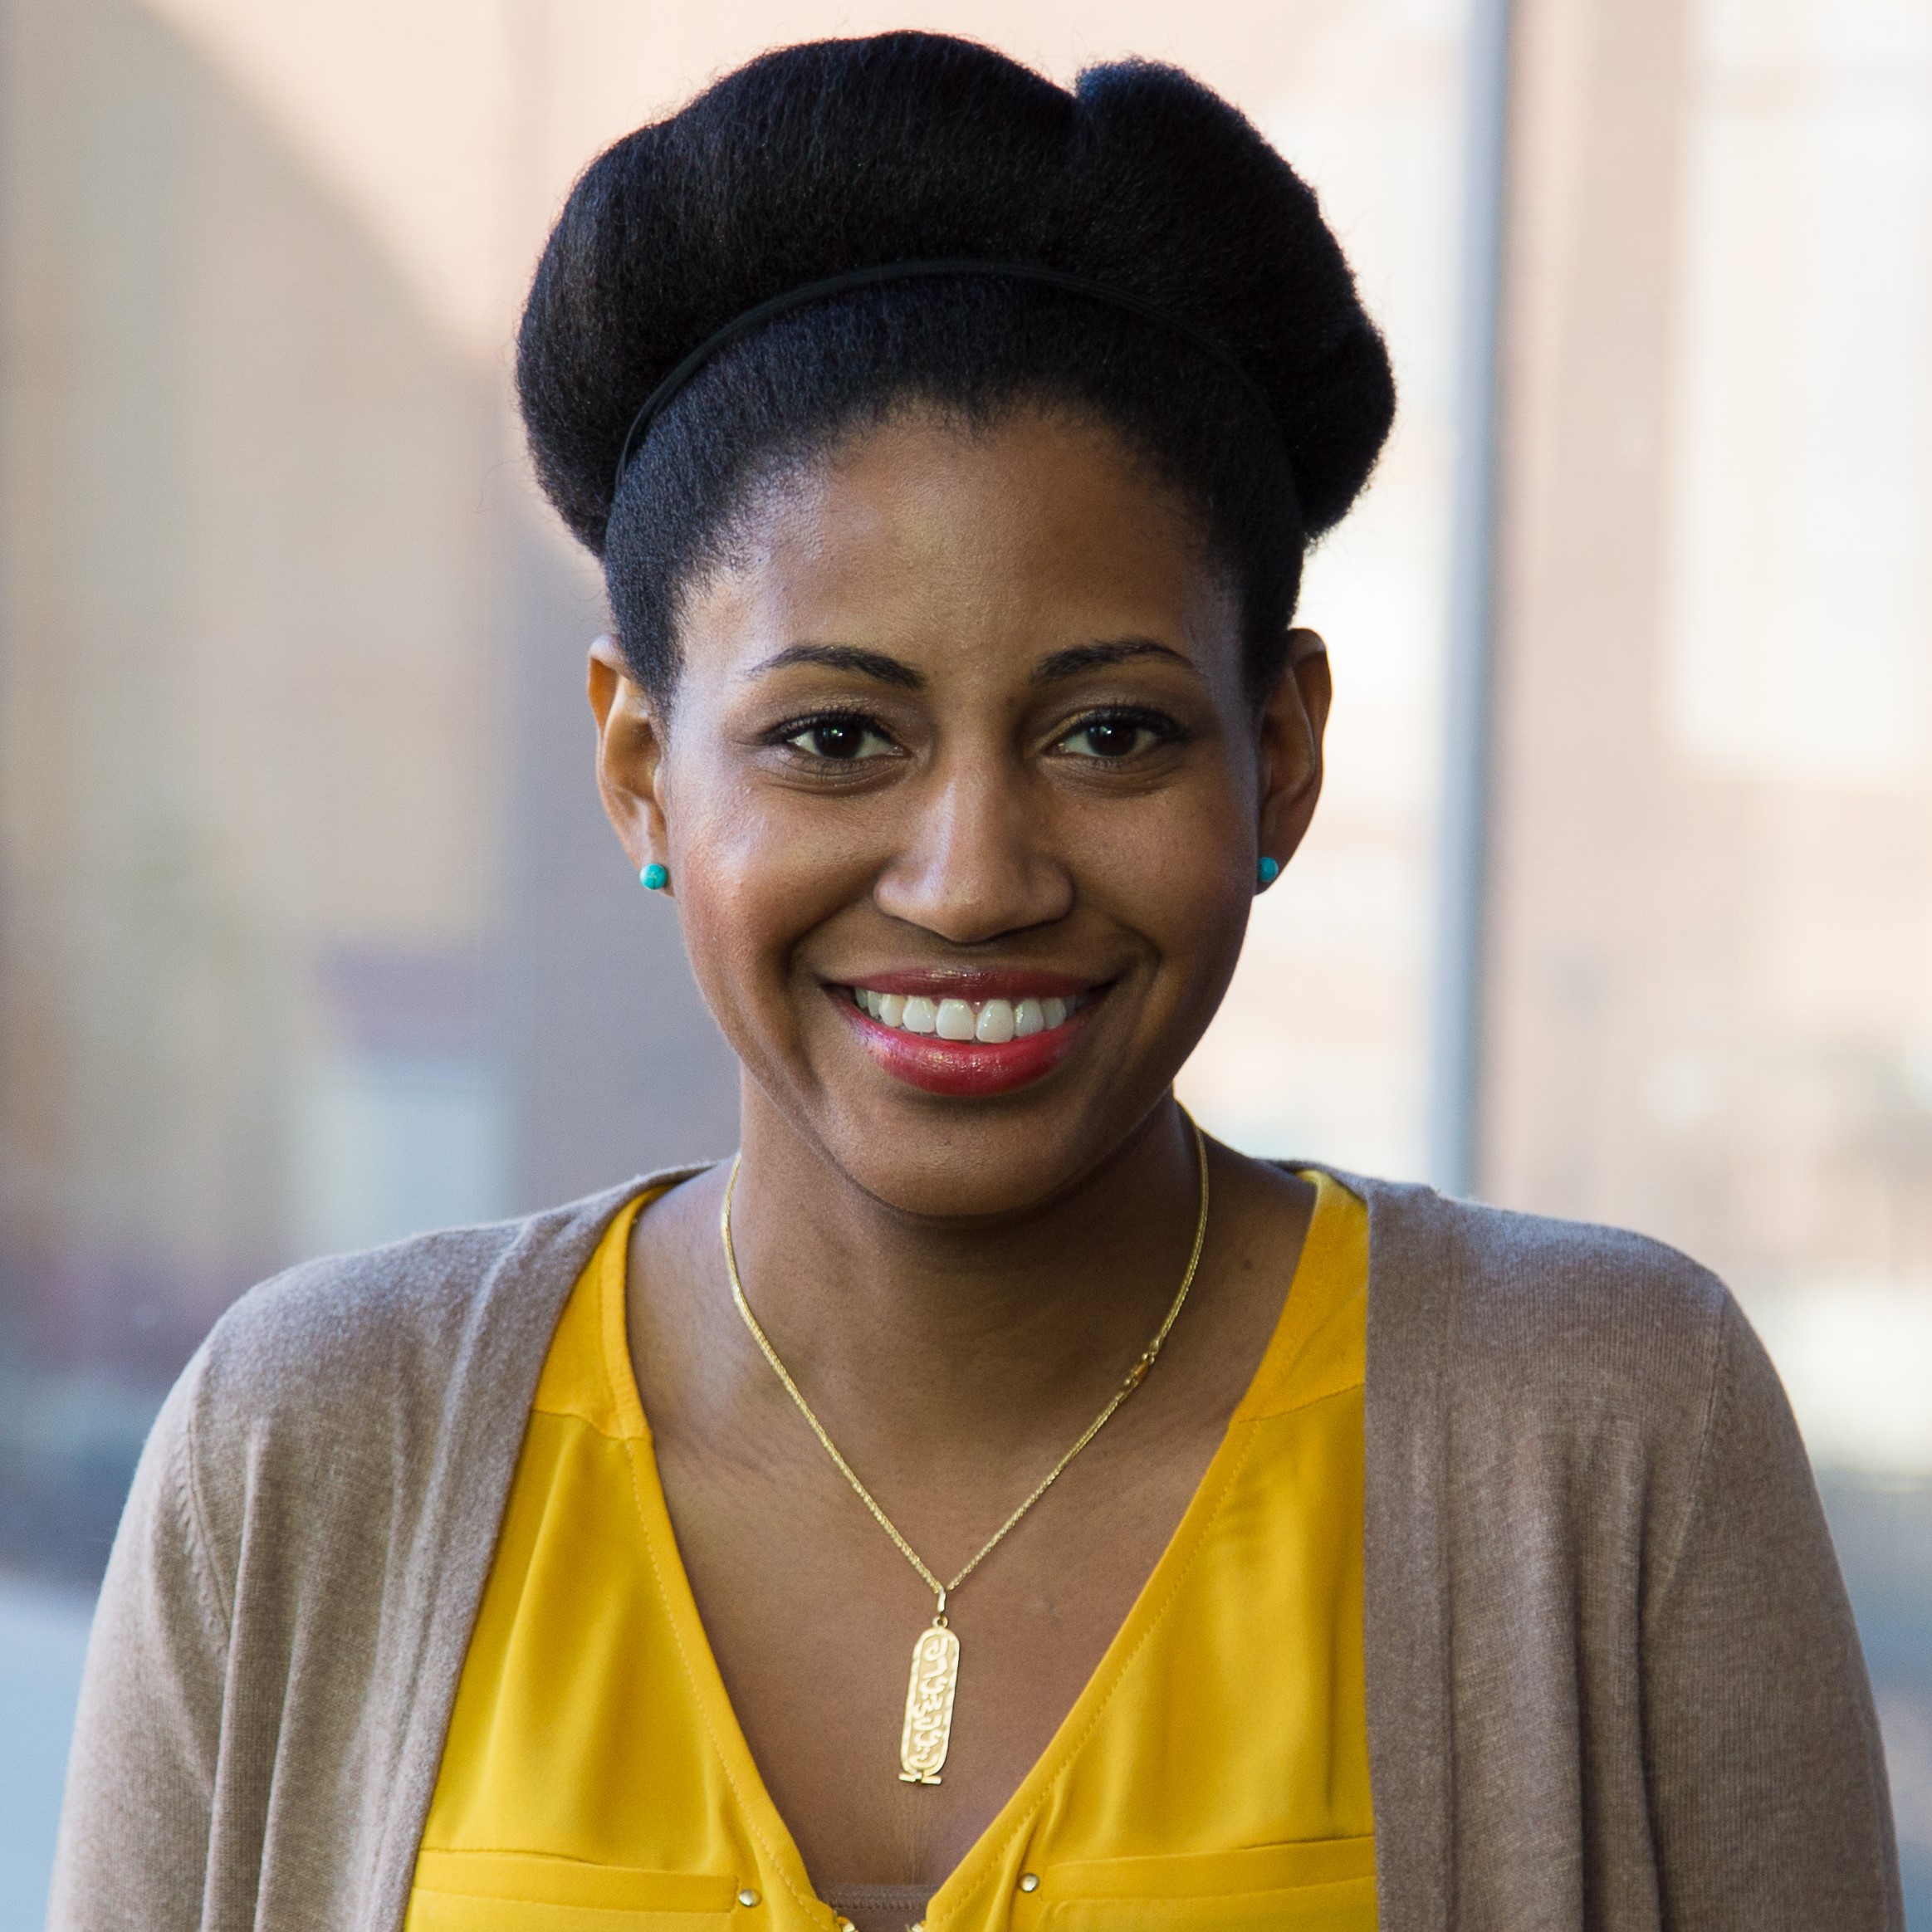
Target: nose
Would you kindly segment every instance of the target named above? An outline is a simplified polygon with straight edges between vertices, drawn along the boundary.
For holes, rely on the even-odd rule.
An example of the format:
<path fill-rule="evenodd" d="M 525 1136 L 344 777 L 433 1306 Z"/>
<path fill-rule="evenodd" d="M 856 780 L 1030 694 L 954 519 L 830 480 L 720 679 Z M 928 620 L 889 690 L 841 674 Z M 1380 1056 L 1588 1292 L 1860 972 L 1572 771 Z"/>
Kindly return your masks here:
<path fill-rule="evenodd" d="M 874 888 L 874 901 L 888 917 L 922 927 L 954 945 L 971 946 L 1064 917 L 1074 904 L 1074 882 L 1067 865 L 1051 849 L 1051 814 L 1003 760 L 961 757 L 936 770 L 920 790 L 902 845 L 880 874 Z"/>

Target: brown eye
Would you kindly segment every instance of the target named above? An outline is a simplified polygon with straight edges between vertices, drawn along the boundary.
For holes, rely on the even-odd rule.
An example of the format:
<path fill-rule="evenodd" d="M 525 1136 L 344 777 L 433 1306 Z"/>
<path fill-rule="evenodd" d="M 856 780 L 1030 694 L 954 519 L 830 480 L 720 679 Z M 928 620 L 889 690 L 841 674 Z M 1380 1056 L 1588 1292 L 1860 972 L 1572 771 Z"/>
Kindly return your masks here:
<path fill-rule="evenodd" d="M 811 757 L 829 762 L 848 762 L 891 755 L 894 746 L 876 726 L 860 717 L 839 716 L 811 720 L 787 735 L 784 742 Z"/>
<path fill-rule="evenodd" d="M 1150 719 L 1129 714 L 1111 714 L 1088 719 L 1059 741 L 1055 749 L 1072 756 L 1107 761 L 1119 761 L 1170 740 L 1176 734 L 1171 730 L 1162 731 Z"/>

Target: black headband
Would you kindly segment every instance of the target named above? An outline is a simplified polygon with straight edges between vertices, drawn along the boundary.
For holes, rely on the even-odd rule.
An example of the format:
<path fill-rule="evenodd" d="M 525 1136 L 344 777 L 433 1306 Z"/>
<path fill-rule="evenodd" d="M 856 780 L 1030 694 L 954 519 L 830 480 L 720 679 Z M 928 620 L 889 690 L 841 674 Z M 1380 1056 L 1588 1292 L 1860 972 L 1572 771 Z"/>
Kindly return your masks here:
<path fill-rule="evenodd" d="M 1264 415 L 1279 431 L 1279 423 L 1264 391 L 1229 350 L 1213 336 L 1137 296 L 1083 276 L 1044 266 L 964 258 L 940 258 L 889 263 L 851 271 L 797 287 L 746 310 L 707 337 L 653 389 L 633 418 L 624 441 L 614 481 L 614 499 L 632 460 L 657 417 L 704 364 L 730 343 L 758 326 L 795 308 L 863 288 L 912 279 L 973 276 L 1023 281 L 1064 290 L 1132 313 L 1183 338 L 1214 357 L 1236 376 Z"/>

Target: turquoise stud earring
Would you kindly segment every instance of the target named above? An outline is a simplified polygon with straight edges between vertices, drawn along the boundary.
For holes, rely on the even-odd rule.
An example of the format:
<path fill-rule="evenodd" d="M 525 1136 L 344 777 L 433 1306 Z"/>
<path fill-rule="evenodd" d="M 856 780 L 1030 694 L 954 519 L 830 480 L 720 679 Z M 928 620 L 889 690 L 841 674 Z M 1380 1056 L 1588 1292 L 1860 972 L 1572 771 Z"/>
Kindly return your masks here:
<path fill-rule="evenodd" d="M 1258 890 L 1264 890 L 1274 883 L 1279 875 L 1281 868 L 1278 861 L 1270 856 L 1263 856 L 1259 861 L 1257 868 Z"/>
<path fill-rule="evenodd" d="M 646 889 L 653 891 L 663 891 L 669 882 L 669 872 L 663 863 L 653 863 L 642 868 L 639 874 L 640 882 Z"/>

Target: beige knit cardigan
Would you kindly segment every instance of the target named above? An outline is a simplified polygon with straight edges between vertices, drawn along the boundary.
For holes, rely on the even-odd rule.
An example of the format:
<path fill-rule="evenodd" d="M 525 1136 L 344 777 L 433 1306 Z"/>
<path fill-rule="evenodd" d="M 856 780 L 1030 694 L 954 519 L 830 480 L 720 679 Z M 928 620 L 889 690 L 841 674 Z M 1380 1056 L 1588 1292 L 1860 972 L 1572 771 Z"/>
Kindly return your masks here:
<path fill-rule="evenodd" d="M 1367 1699 L 1382 1926 L 1396 1932 L 1903 1932 L 1881 1742 L 1856 1633 L 1805 1455 L 1773 1368 L 1722 1285 L 1677 1254 L 1636 1236 L 1454 1203 L 1426 1189 L 1353 1181 L 1371 1212 L 1366 1517 Z M 545 1348 L 570 1285 L 632 1184 L 550 1213 L 301 1266 L 245 1297 L 218 1325 L 170 1396 L 146 1448 L 112 1555 L 89 1651 L 58 1851 L 49 1925 L 76 1932 L 397 1932 L 454 1695 Z"/>

